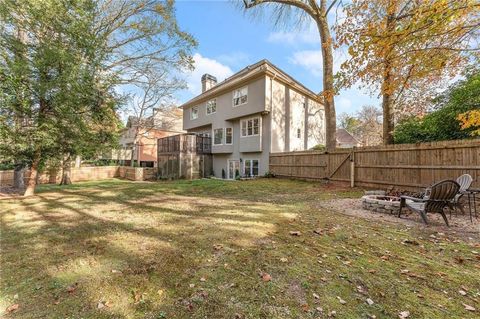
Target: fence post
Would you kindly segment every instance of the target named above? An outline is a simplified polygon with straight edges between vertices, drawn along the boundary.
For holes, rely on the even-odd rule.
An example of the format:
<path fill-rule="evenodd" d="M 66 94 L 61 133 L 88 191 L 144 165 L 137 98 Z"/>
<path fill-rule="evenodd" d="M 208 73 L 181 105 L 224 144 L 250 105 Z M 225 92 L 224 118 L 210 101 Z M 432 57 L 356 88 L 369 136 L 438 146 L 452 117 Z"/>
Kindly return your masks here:
<path fill-rule="evenodd" d="M 353 188 L 355 184 L 355 147 L 353 147 L 350 158 L 350 183 L 351 188 Z"/>

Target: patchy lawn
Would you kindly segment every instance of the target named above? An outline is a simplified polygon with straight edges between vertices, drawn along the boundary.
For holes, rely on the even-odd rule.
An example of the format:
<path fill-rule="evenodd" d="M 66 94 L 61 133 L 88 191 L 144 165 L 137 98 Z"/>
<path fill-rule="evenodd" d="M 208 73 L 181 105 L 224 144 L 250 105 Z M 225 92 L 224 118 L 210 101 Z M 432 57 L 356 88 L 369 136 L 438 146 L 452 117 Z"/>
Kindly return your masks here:
<path fill-rule="evenodd" d="M 313 183 L 273 179 L 229 183 L 211 180 L 149 183 L 138 183 L 116 180 L 82 183 L 67 187 L 42 186 L 37 196 L 29 199 L 0 201 L 1 233 L 1 283 L 0 312 L 6 318 L 325 318 L 330 316 L 340 318 L 417 318 L 478 318 L 480 305 L 480 246 L 477 238 L 460 238 L 428 228 L 368 220 L 319 207 L 317 202 L 329 199 L 360 196 L 361 192 Z M 6 312 L 13 305 L 19 305 L 17 310 Z"/>

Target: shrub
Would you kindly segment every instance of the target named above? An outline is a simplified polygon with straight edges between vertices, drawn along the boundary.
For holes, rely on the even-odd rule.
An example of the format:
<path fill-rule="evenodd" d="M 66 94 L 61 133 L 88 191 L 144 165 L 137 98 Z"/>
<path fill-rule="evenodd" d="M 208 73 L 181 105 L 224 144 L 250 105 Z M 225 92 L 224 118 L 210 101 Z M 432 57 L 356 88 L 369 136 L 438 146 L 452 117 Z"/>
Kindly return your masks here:
<path fill-rule="evenodd" d="M 275 173 L 268 171 L 264 174 L 265 179 L 266 178 L 272 178 L 276 177 Z"/>
<path fill-rule="evenodd" d="M 325 151 L 326 149 L 325 145 L 321 144 L 318 144 L 316 145 L 309 150 L 313 150 L 320 151 Z"/>

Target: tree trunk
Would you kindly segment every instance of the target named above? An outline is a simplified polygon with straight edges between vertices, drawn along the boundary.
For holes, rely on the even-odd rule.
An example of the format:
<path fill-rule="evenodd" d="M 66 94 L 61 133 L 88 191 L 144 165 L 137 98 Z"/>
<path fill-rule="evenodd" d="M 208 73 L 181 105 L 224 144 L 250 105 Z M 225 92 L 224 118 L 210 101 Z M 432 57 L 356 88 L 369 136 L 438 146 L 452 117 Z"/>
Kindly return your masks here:
<path fill-rule="evenodd" d="M 384 73 L 382 85 L 382 98 L 383 120 L 383 144 L 385 145 L 394 144 L 393 134 L 394 126 L 393 102 L 392 97 L 393 93 L 392 86 L 392 67 L 390 59 L 390 55 L 393 49 L 391 46 L 386 51 L 384 58 Z M 388 14 L 387 18 L 386 25 L 387 30 L 393 30 L 395 26 L 394 23 L 394 14 L 396 11 L 396 3 L 392 2 L 388 8 Z"/>
<path fill-rule="evenodd" d="M 62 176 L 61 180 L 60 185 L 67 185 L 72 184 L 71 179 L 71 156 L 69 155 L 67 155 L 63 162 L 62 172 Z"/>
<path fill-rule="evenodd" d="M 394 125 L 392 109 L 392 98 L 391 94 L 387 93 L 383 93 L 382 103 L 383 115 L 383 144 L 386 145 L 393 144 L 394 142 L 393 135 Z"/>
<path fill-rule="evenodd" d="M 334 89 L 333 56 L 333 45 L 326 17 L 323 16 L 317 19 L 317 25 L 319 30 L 322 48 L 323 66 L 323 93 L 325 112 L 326 134 L 326 151 L 333 151 L 336 147 L 336 114 L 334 100 L 335 93 Z"/>
<path fill-rule="evenodd" d="M 75 168 L 80 168 L 81 166 L 81 156 L 77 155 L 75 158 Z"/>
<path fill-rule="evenodd" d="M 24 167 L 21 165 L 16 165 L 14 171 L 14 188 L 16 188 L 18 190 L 24 190 L 25 188 L 25 179 L 24 181 L 25 175 L 25 167 Z"/>
<path fill-rule="evenodd" d="M 30 196 L 34 195 L 37 182 L 38 172 L 39 166 L 40 164 L 41 154 L 39 150 L 37 150 L 34 155 L 34 156 L 30 169 L 30 177 L 29 177 L 26 189 L 24 193 L 24 196 Z"/>

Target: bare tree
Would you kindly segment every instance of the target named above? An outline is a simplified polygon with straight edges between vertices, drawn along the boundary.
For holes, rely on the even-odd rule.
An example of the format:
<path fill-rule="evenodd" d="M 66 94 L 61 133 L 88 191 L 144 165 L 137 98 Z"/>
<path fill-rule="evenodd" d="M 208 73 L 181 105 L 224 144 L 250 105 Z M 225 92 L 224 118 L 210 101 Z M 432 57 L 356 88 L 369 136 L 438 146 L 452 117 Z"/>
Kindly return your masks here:
<path fill-rule="evenodd" d="M 311 17 L 315 22 L 319 32 L 323 62 L 323 91 L 318 95 L 323 98 L 325 107 L 326 127 L 326 146 L 327 150 L 333 150 L 336 146 L 336 140 L 335 136 L 336 130 L 336 117 L 334 99 L 335 92 L 334 87 L 333 58 L 333 42 L 328 21 L 328 15 L 337 2 L 337 0 L 330 1 L 324 0 L 242 0 L 246 10 L 262 5 L 265 6 L 270 5 L 273 9 L 273 14 L 276 24 L 283 20 L 296 19 L 299 21 L 303 20 L 307 16 Z"/>

